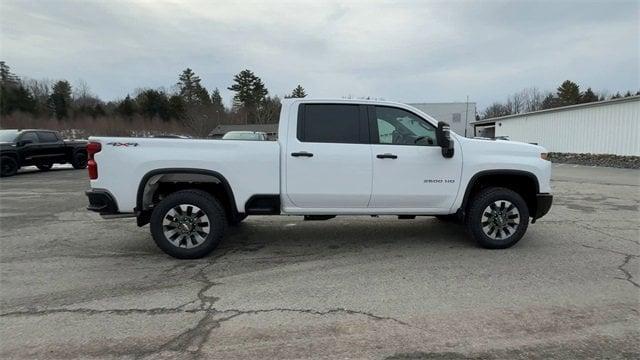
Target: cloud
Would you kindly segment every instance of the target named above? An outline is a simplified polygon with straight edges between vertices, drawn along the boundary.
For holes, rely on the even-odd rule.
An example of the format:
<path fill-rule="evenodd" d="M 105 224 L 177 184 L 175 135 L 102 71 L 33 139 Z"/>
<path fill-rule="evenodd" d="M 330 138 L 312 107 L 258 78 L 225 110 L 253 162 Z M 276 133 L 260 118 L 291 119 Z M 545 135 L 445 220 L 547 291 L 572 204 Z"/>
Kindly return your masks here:
<path fill-rule="evenodd" d="M 272 94 L 284 95 L 300 82 L 313 97 L 369 96 L 401 101 L 464 101 L 467 95 L 481 107 L 530 85 L 552 90 L 563 80 L 571 79 L 586 87 L 616 91 L 640 88 L 639 59 L 639 3 L 635 1 L 597 2 L 556 1 L 552 2 L 438 2 L 408 1 L 394 2 L 342 1 L 338 2 L 296 1 L 217 2 L 207 1 L 108 1 L 5 1 L 0 2 L 0 55 L 18 74 L 33 77 L 85 79 L 97 94 L 107 99 L 123 97 L 138 87 L 173 87 L 180 71 L 187 67 L 193 68 L 209 89 L 220 88 L 228 103 L 232 95 L 226 90 L 234 74 L 247 67 L 262 77 Z"/>

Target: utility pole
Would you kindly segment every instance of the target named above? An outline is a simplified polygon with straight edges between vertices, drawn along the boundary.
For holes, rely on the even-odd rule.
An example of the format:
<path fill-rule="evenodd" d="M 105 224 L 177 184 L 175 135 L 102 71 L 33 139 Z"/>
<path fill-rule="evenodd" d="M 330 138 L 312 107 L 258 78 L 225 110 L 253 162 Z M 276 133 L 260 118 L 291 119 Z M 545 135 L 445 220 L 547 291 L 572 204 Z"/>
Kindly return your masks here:
<path fill-rule="evenodd" d="M 467 94 L 466 100 L 466 104 L 465 119 L 465 123 L 464 136 L 467 137 L 468 119 L 468 111 L 469 101 L 469 97 Z"/>

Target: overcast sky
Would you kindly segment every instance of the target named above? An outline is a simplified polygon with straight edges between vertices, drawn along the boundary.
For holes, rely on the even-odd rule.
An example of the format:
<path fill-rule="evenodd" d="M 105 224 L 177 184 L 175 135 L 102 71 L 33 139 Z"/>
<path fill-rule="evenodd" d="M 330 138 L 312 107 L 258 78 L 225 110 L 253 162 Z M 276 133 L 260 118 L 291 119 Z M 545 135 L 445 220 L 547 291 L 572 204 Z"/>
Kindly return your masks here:
<path fill-rule="evenodd" d="M 347 1 L 328 2 L 240 1 L 71 1 L 19 1 L 1 0 L 0 5 L 0 56 L 18 75 L 36 78 L 67 79 L 74 84 L 81 78 L 88 83 L 92 91 L 106 100 L 122 98 L 140 87 L 164 87 L 170 91 L 182 69 L 191 67 L 209 90 L 219 87 L 228 105 L 232 95 L 227 89 L 234 74 L 248 67 L 264 80 L 271 94 L 282 96 L 300 83 L 312 97 L 368 96 L 404 102 L 435 102 L 464 101 L 467 95 L 482 108 L 523 88 L 535 86 L 543 90 L 554 90 L 564 79 L 571 79 L 586 87 L 613 92 L 640 89 L 640 1 L 548 1 L 399 2 Z"/>

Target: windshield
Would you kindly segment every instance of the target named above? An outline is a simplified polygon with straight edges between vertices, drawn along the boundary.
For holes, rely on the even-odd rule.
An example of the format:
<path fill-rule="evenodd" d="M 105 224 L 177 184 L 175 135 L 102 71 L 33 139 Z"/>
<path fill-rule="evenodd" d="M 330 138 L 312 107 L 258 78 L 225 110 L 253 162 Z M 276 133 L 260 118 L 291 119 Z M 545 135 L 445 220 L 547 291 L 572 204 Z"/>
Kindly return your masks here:
<path fill-rule="evenodd" d="M 18 135 L 18 131 L 16 130 L 0 130 L 0 142 L 14 142 L 16 138 Z"/>

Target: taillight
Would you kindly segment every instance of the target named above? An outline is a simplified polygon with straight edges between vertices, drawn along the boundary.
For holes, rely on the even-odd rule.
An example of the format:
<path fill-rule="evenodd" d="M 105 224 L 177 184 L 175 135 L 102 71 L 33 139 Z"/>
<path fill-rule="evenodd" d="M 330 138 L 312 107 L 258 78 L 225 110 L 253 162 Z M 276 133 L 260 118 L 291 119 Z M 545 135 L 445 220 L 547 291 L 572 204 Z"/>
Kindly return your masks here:
<path fill-rule="evenodd" d="M 88 159 L 87 166 L 90 180 L 98 179 L 98 173 L 97 164 L 94 158 L 95 154 L 101 151 L 101 144 L 98 142 L 89 142 L 87 145 L 87 151 Z"/>

